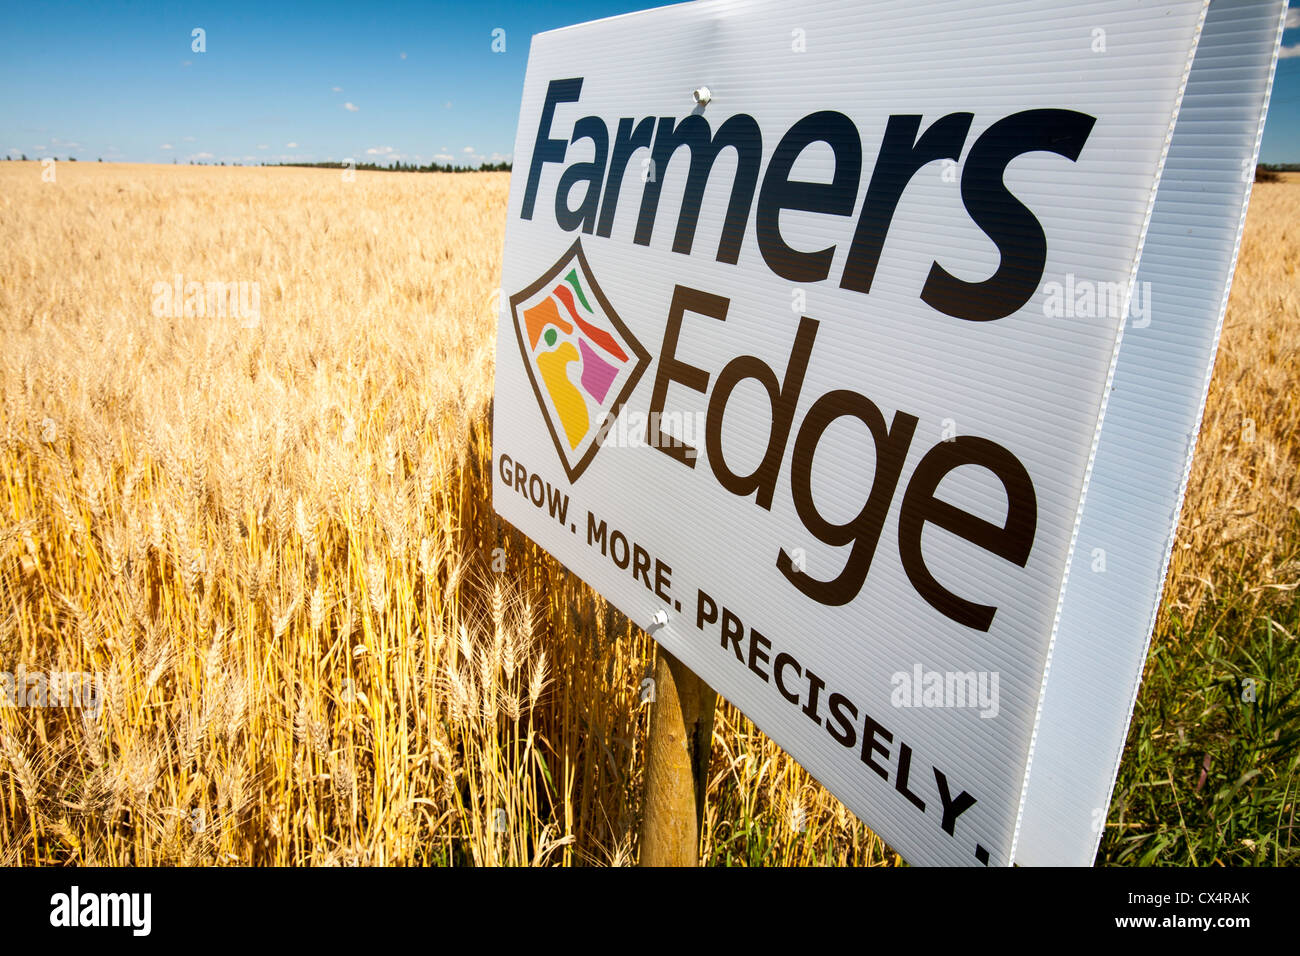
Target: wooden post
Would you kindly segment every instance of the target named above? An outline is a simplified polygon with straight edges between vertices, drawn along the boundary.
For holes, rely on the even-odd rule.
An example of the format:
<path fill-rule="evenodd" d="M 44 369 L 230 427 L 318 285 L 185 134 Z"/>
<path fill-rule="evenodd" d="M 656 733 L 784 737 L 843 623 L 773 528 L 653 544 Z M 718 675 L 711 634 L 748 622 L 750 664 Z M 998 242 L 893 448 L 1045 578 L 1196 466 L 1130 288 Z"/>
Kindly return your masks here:
<path fill-rule="evenodd" d="M 658 646 L 655 673 L 655 699 L 651 707 L 642 827 L 640 838 L 640 865 L 657 867 L 678 866 L 693 867 L 699 864 L 701 830 L 717 695 L 712 688 L 669 653 Z"/>

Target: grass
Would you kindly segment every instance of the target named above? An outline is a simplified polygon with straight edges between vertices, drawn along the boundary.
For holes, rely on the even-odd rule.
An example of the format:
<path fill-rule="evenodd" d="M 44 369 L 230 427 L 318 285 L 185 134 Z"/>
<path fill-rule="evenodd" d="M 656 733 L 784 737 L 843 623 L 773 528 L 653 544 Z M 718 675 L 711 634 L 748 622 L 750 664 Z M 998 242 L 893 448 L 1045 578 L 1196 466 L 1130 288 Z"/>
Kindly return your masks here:
<path fill-rule="evenodd" d="M 1246 581 L 1236 581 L 1202 610 L 1199 620 L 1188 629 L 1176 614 L 1163 641 L 1153 648 L 1118 780 L 1101 853 L 1103 861 L 1120 864 L 1223 865 L 1294 865 L 1300 862 L 1300 829 L 1295 822 L 1300 786 L 1300 656 L 1295 635 L 1300 632 L 1300 611 L 1293 602 L 1262 614 L 1243 597 L 1250 592 Z M 1300 538 L 1293 523 L 1292 541 Z"/>
<path fill-rule="evenodd" d="M 345 183 L 337 171 L 61 164 L 51 184 L 35 163 L 0 163 L 0 180 L 0 670 L 98 672 L 106 684 L 102 710 L 0 708 L 0 864 L 167 864 L 618 865 L 634 861 L 647 716 L 638 688 L 653 667 L 653 641 L 492 513 L 488 477 L 496 296 L 508 175 L 357 175 Z M 1300 186 L 1258 185 L 1164 602 L 1100 858 L 1113 863 L 1293 863 L 1297 714 L 1298 451 Z M 716 719 L 703 845 L 704 862 L 719 865 L 898 865 L 896 854 L 725 702 Z M 179 274 L 188 280 L 259 283 L 261 319 L 154 314 L 152 287 Z M 1245 679 L 1256 680 L 1254 702 L 1241 699 Z"/>

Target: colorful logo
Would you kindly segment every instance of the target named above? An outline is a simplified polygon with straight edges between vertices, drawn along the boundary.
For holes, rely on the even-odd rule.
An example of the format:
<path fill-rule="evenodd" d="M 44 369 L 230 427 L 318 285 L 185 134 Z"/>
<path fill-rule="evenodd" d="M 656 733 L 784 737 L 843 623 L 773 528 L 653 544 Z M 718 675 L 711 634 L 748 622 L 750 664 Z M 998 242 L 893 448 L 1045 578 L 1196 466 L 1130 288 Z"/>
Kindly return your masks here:
<path fill-rule="evenodd" d="M 651 357 L 622 322 L 594 278 L 579 240 L 536 282 L 510 298 L 515 329 L 526 368 L 549 431 L 570 480 L 575 481 L 590 464 L 609 425 L 613 423 Z"/>

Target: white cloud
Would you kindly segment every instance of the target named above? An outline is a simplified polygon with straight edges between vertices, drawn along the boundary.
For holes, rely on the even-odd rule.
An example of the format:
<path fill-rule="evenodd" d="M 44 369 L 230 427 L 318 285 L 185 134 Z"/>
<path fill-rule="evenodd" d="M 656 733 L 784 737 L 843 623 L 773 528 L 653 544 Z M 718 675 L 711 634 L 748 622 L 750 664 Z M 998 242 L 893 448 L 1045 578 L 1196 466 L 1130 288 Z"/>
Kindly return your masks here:
<path fill-rule="evenodd" d="M 342 105 L 344 109 L 351 112 L 355 112 L 359 111 L 359 107 L 354 104 L 350 102 L 346 102 Z"/>
<path fill-rule="evenodd" d="M 1285 29 L 1291 29 L 1300 28 L 1300 7 L 1288 9 L 1285 22 Z M 1295 47 L 1290 48 L 1295 50 Z"/>
<path fill-rule="evenodd" d="M 1279 55 L 1280 58 L 1287 58 L 1300 57 L 1300 44 L 1294 44 L 1289 46 L 1283 45 L 1280 50 Z"/>
<path fill-rule="evenodd" d="M 174 148 L 172 144 L 166 143 L 162 144 L 160 148 L 164 150 L 170 150 Z"/>
<path fill-rule="evenodd" d="M 446 153 L 438 153 L 433 156 L 432 159 L 437 162 L 444 164 L 455 162 L 455 157 Z"/>
<path fill-rule="evenodd" d="M 9 154 L 17 155 L 21 155 L 21 149 L 14 147 L 8 149 Z"/>
<path fill-rule="evenodd" d="M 205 160 L 214 158 L 214 155 L 210 152 L 199 152 L 186 157 L 190 160 Z"/>
<path fill-rule="evenodd" d="M 407 59 L 407 55 L 405 51 L 400 53 L 400 58 L 403 60 Z"/>
<path fill-rule="evenodd" d="M 298 144 L 295 142 L 288 142 L 285 147 L 291 149 L 298 148 Z"/>
<path fill-rule="evenodd" d="M 341 87 L 337 86 L 333 86 L 332 88 L 332 92 L 339 93 L 343 91 Z"/>
<path fill-rule="evenodd" d="M 366 150 L 366 154 L 380 156 L 389 155 L 394 153 L 394 148 L 390 146 L 383 146 L 381 147 L 371 147 Z"/>
<path fill-rule="evenodd" d="M 439 148 L 441 152 L 445 153 L 448 152 L 449 149 L 450 148 L 444 145 Z"/>
<path fill-rule="evenodd" d="M 475 149 L 471 146 L 466 146 L 462 151 L 463 153 L 468 154 L 473 154 Z"/>

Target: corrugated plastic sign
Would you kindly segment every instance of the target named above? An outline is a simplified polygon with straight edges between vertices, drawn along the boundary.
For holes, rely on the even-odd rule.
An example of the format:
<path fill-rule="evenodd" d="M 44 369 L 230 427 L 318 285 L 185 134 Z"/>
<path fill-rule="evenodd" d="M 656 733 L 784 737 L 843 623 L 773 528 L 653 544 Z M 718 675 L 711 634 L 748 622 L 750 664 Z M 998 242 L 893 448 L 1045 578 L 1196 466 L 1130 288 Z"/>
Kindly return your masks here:
<path fill-rule="evenodd" d="M 913 864 L 1090 863 L 1096 852 L 1164 578 L 1231 278 L 1285 13 L 1283 2 L 898 2 L 790 4 L 709 0 L 539 34 L 531 46 L 514 156 L 498 333 L 493 455 L 494 508 L 591 585 L 730 700 Z"/>

